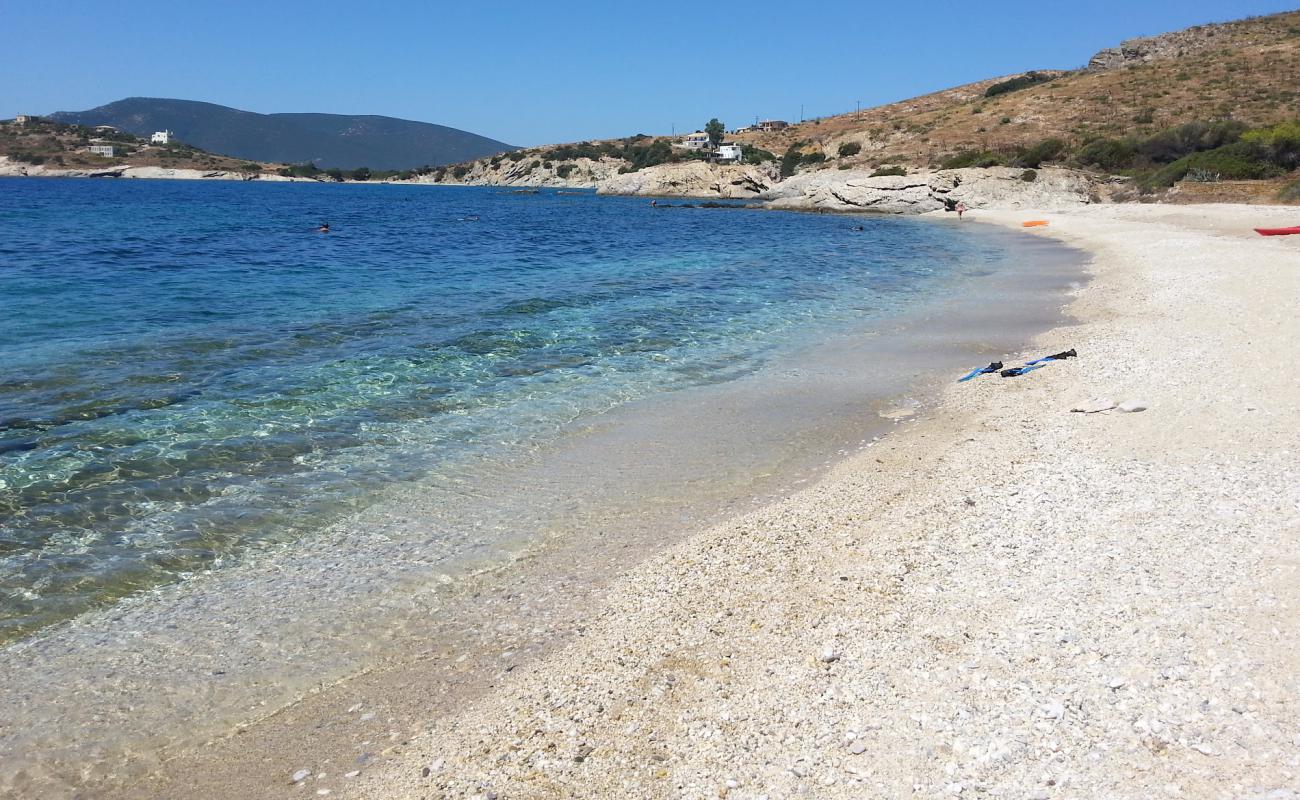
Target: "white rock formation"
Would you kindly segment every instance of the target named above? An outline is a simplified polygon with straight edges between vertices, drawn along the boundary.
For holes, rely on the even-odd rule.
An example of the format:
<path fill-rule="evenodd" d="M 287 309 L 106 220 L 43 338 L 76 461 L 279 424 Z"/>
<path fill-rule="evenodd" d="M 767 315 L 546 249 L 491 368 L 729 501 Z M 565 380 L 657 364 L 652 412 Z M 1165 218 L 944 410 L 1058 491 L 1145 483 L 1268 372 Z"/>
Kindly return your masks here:
<path fill-rule="evenodd" d="M 943 209 L 951 202 L 963 201 L 971 208 L 991 207 L 1004 208 L 1028 207 L 1050 209 L 1080 206 L 1089 203 L 1091 185 L 1086 175 L 1072 170 L 1049 168 L 1038 170 L 1033 181 L 1023 180 L 1024 170 L 1012 168 L 969 168 L 917 173 L 913 175 L 871 177 L 868 172 L 852 170 L 822 170 L 800 174 L 778 184 L 761 196 L 769 207 L 782 209 L 840 211 L 875 211 L 887 213 L 920 213 Z"/>
<path fill-rule="evenodd" d="M 650 167 L 637 171 L 612 176 L 598 183 L 597 190 L 601 194 L 720 198 L 728 199 L 755 198 L 771 188 L 777 177 L 776 168 L 770 165 L 719 165 L 696 161 L 689 161 Z"/>

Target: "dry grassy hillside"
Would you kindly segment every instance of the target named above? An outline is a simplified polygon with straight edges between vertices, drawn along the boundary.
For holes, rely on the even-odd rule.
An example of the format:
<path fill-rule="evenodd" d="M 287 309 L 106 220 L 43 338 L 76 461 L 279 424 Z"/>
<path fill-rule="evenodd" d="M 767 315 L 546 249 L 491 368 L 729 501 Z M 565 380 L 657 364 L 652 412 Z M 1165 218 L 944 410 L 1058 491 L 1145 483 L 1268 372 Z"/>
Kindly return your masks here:
<path fill-rule="evenodd" d="M 1076 142 L 1099 136 L 1145 135 L 1188 121 L 1230 117 L 1260 126 L 1300 116 L 1300 11 L 1217 25 L 1208 25 L 1125 44 L 1123 49 L 1145 54 L 1151 61 L 1059 73 L 1051 81 L 986 99 L 985 90 L 1005 78 L 987 80 L 885 106 L 796 125 L 776 134 L 742 134 L 739 139 L 778 154 L 800 140 L 834 158 L 841 143 L 855 142 L 863 146 L 860 154 L 845 160 L 851 163 L 929 165 L 954 152 L 969 149 L 990 150 L 1030 145 L 1052 136 Z"/>

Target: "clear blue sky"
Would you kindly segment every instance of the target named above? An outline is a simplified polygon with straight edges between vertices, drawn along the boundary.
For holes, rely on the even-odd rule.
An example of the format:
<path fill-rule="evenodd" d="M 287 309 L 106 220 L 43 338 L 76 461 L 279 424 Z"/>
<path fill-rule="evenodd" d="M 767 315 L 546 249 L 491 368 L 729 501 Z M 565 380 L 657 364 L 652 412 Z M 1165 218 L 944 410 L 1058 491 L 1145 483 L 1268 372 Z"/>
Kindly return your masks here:
<path fill-rule="evenodd" d="M 0 1 L 4 51 L 0 58 L 0 118 L 59 110 L 81 110 L 132 95 L 203 100 L 260 112 L 293 111 L 382 114 L 449 125 L 521 145 L 694 129 L 715 115 L 733 127 L 758 117 L 812 117 L 875 105 L 978 79 L 1030 69 L 1080 67 L 1094 51 L 1128 38 L 1209 22 L 1294 9 L 1295 1 L 1229 0 L 1054 2 L 775 2 L 479 2 L 318 0 L 310 3 L 275 0 L 211 2 Z"/>

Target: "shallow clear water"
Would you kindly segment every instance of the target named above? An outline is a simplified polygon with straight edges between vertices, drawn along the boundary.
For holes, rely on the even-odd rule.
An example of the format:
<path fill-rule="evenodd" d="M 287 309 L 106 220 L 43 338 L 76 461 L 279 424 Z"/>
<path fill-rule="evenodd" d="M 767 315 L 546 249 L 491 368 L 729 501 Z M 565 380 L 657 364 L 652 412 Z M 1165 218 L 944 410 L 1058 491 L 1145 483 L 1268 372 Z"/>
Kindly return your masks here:
<path fill-rule="evenodd" d="M 0 642 L 196 571 L 224 566 L 251 547 L 294 541 L 367 504 L 392 483 L 471 472 L 475 457 L 543 443 L 570 423 L 633 400 L 749 374 L 774 356 L 837 327 L 895 313 L 961 284 L 956 279 L 985 272 L 1006 255 L 998 232 L 887 218 L 859 220 L 750 210 L 651 208 L 646 200 L 446 187 L 98 181 L 12 180 L 0 182 Z M 334 226 L 328 236 L 314 232 L 321 219 Z"/>

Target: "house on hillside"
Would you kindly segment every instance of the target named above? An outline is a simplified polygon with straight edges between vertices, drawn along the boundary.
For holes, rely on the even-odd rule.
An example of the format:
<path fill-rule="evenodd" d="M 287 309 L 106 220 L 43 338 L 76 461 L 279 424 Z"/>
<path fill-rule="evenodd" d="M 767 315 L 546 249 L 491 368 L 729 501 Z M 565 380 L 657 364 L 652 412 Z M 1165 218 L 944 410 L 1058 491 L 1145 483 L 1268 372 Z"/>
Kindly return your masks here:
<path fill-rule="evenodd" d="M 38 119 L 39 118 L 29 115 L 17 115 L 14 120 L 15 125 L 25 125 Z"/>
<path fill-rule="evenodd" d="M 114 146 L 110 145 L 90 145 L 84 150 L 88 153 L 112 158 L 115 154 Z"/>
<path fill-rule="evenodd" d="M 118 129 L 114 126 L 110 125 L 98 125 L 93 128 L 94 132 L 103 133 L 116 133 Z"/>
<path fill-rule="evenodd" d="M 168 144 L 173 141 L 174 133 L 168 130 L 158 131 L 153 133 L 150 139 L 151 144 Z"/>
<path fill-rule="evenodd" d="M 738 162 L 742 160 L 743 156 L 743 150 L 740 144 L 727 143 L 719 146 L 714 153 L 715 160 L 724 161 Z"/>
<path fill-rule="evenodd" d="M 782 120 L 764 120 L 757 125 L 758 130 L 766 133 L 778 131 L 789 127 L 789 123 Z"/>
<path fill-rule="evenodd" d="M 710 149 L 710 142 L 709 135 L 703 132 L 697 131 L 686 136 L 679 144 L 680 147 L 693 150 L 706 150 Z"/>

